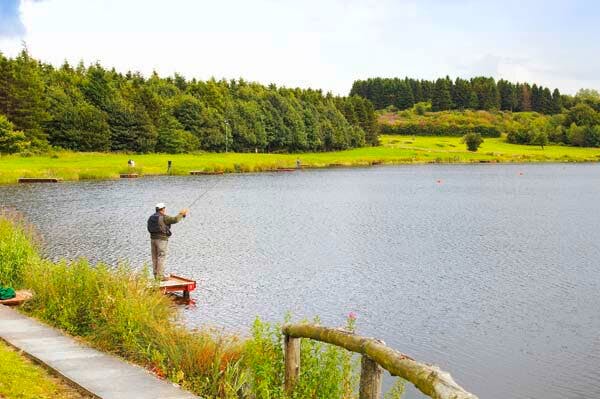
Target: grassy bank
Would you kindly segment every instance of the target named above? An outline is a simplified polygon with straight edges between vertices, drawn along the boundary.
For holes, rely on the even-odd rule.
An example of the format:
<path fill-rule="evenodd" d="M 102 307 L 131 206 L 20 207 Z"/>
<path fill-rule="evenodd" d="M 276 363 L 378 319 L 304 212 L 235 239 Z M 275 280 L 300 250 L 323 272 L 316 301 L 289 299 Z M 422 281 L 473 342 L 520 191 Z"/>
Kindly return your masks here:
<path fill-rule="evenodd" d="M 357 397 L 358 369 L 355 359 L 346 350 L 309 340 L 302 340 L 302 367 L 299 382 L 293 395 L 287 396 L 282 392 L 284 372 L 282 338 L 279 326 L 257 321 L 253 324 L 251 336 L 243 339 L 206 329 L 190 331 L 180 323 L 177 309 L 168 298 L 159 293 L 145 271 L 137 273 L 123 266 L 115 269 L 102 264 L 91 266 L 84 260 L 54 263 L 41 258 L 36 247 L 33 231 L 15 212 L 5 210 L 0 212 L 0 284 L 18 288 L 26 287 L 34 292 L 34 297 L 21 309 L 26 313 L 82 339 L 97 348 L 120 356 L 139 364 L 205 398 L 291 399 L 310 398 L 353 399 Z M 388 398 L 398 398 L 400 394 L 392 392 Z"/>
<path fill-rule="evenodd" d="M 84 153 L 61 152 L 51 156 L 22 157 L 17 155 L 0 157 L 0 184 L 15 183 L 19 177 L 58 177 L 65 180 L 110 179 L 118 178 L 119 174 L 127 170 L 127 159 L 135 159 L 138 172 L 147 175 L 166 174 L 167 160 L 172 160 L 173 164 L 172 173 L 176 175 L 188 175 L 191 170 L 235 172 L 255 172 L 272 170 L 281 167 L 295 167 L 296 159 L 300 159 L 304 166 L 326 167 L 332 164 L 351 166 L 369 165 L 375 163 L 392 164 L 442 162 L 587 162 L 600 160 L 600 149 L 550 145 L 543 148 L 533 146 L 510 144 L 501 138 L 487 138 L 477 153 L 467 152 L 459 137 L 381 136 L 381 145 L 376 147 L 368 147 L 345 151 L 324 153 L 284 154 L 217 153 L 169 155 L 165 154 L 132 155 L 122 154 Z"/>
<path fill-rule="evenodd" d="M 0 398 L 9 399 L 81 399 L 89 397 L 81 394 L 73 388 L 67 385 L 60 379 L 52 375 L 45 369 L 35 364 L 18 352 L 0 341 Z"/>
<path fill-rule="evenodd" d="M 543 148 L 538 146 L 511 144 L 507 142 L 502 138 L 485 138 L 483 143 L 477 152 L 468 152 L 460 137 L 384 136 L 385 149 L 390 152 L 399 151 L 397 152 L 409 151 L 415 158 L 415 162 L 482 162 L 600 162 L 600 149 L 594 148 L 571 147 L 559 145 L 548 145 Z"/>

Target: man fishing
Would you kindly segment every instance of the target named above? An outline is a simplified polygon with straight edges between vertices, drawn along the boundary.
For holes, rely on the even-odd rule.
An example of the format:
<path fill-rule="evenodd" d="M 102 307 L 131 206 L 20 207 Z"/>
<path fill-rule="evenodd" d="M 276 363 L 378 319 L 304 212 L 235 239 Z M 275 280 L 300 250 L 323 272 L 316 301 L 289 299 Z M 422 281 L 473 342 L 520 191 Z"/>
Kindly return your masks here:
<path fill-rule="evenodd" d="M 164 280 L 168 280 L 169 276 L 164 274 L 168 243 L 168 239 L 172 234 L 170 229 L 171 225 L 180 222 L 188 213 L 188 209 L 183 209 L 175 216 L 170 216 L 166 214 L 166 207 L 164 203 L 158 203 L 155 207 L 155 213 L 149 217 L 147 224 L 147 228 L 150 234 L 151 240 L 151 248 L 153 268 L 153 272 L 155 279 Z"/>

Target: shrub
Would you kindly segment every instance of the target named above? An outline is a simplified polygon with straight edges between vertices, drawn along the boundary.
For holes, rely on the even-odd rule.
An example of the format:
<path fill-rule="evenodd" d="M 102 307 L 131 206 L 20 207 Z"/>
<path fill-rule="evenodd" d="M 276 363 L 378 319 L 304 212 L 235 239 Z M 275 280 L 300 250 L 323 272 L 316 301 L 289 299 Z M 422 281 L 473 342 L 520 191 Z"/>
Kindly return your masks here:
<path fill-rule="evenodd" d="M 568 129 L 566 134 L 568 143 L 574 146 L 578 146 L 582 147 L 585 146 L 585 127 L 581 126 L 578 126 L 573 122 Z"/>
<path fill-rule="evenodd" d="M 476 152 L 481 144 L 483 143 L 483 139 L 479 133 L 468 133 L 463 137 L 461 141 L 466 144 L 468 150 L 474 152 Z"/>
<path fill-rule="evenodd" d="M 413 107 L 413 112 L 417 115 L 422 116 L 426 114 L 424 113 L 431 111 L 431 103 L 429 102 L 417 102 Z"/>
<path fill-rule="evenodd" d="M 535 132 L 530 142 L 530 144 L 542 146 L 540 147 L 544 150 L 544 146 L 548 144 L 549 139 L 547 133 L 544 131 L 538 131 L 536 132 Z"/>
<path fill-rule="evenodd" d="M 14 126 L 4 115 L 0 115 L 0 153 L 10 153 L 8 154 L 24 151 L 30 144 L 23 132 L 14 130 Z"/>
<path fill-rule="evenodd" d="M 159 131 L 157 147 L 157 152 L 176 153 L 183 153 L 195 151 L 200 147 L 200 140 L 193 134 L 187 131 L 179 129 L 165 129 L 160 131 Z"/>
<path fill-rule="evenodd" d="M 570 127 L 573 123 L 579 126 L 592 126 L 600 123 L 600 113 L 596 112 L 593 108 L 588 105 L 584 103 L 579 103 L 573 107 L 567 112 L 564 124 L 566 127 Z"/>

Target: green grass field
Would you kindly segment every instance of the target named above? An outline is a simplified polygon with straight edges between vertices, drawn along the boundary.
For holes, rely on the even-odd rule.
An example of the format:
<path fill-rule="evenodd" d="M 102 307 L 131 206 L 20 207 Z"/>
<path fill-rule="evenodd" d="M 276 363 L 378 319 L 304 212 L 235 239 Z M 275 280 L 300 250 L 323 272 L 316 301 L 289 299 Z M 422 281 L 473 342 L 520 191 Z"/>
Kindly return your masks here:
<path fill-rule="evenodd" d="M 0 341 L 0 398 L 13 399 L 79 399 L 87 397 L 80 394 L 79 392 L 67 385 L 61 380 L 51 375 L 43 368 L 34 364 L 28 359 Z"/>
<path fill-rule="evenodd" d="M 381 145 L 377 147 L 368 147 L 339 152 L 288 154 L 216 153 L 188 154 L 153 154 L 141 155 L 61 152 L 51 156 L 22 157 L 18 155 L 4 156 L 0 158 L 0 184 L 15 183 L 19 177 L 57 177 L 65 180 L 110 179 L 118 178 L 119 174 L 127 171 L 127 159 L 135 159 L 137 171 L 145 175 L 166 174 L 167 160 L 173 160 L 172 173 L 176 175 L 187 175 L 193 170 L 235 172 L 255 172 L 271 170 L 282 167 L 294 167 L 297 159 L 301 160 L 303 166 L 312 167 L 326 167 L 332 164 L 341 164 L 347 166 L 363 166 L 376 163 L 389 164 L 420 163 L 503 162 L 585 162 L 600 161 L 600 148 L 583 148 L 551 145 L 543 148 L 532 146 L 509 144 L 501 138 L 486 139 L 477 153 L 468 152 L 458 137 L 381 136 Z"/>

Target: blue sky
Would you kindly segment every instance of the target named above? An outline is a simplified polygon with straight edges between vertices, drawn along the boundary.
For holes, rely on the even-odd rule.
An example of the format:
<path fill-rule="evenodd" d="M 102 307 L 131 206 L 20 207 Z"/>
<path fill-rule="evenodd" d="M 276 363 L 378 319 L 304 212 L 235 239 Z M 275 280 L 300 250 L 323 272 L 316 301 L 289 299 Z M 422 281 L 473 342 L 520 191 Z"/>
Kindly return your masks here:
<path fill-rule="evenodd" d="M 581 87 L 600 89 L 600 2 L 580 0 L 570 1 L 506 0 L 501 2 L 461 0 L 380 0 L 376 1 L 334 0 L 277 1 L 273 0 L 225 0 L 219 1 L 183 0 L 0 0 L 0 51 L 9 55 L 17 54 L 24 40 L 34 57 L 59 65 L 66 59 L 71 63 L 100 61 L 104 65 L 123 71 L 136 70 L 148 75 L 153 69 L 163 75 L 178 72 L 190 78 L 239 78 L 283 85 L 320 88 L 340 94 L 347 94 L 354 80 L 375 76 L 407 76 L 430 79 L 445 75 L 466 77 L 485 75 L 517 81 L 535 82 L 573 94 Z"/>

